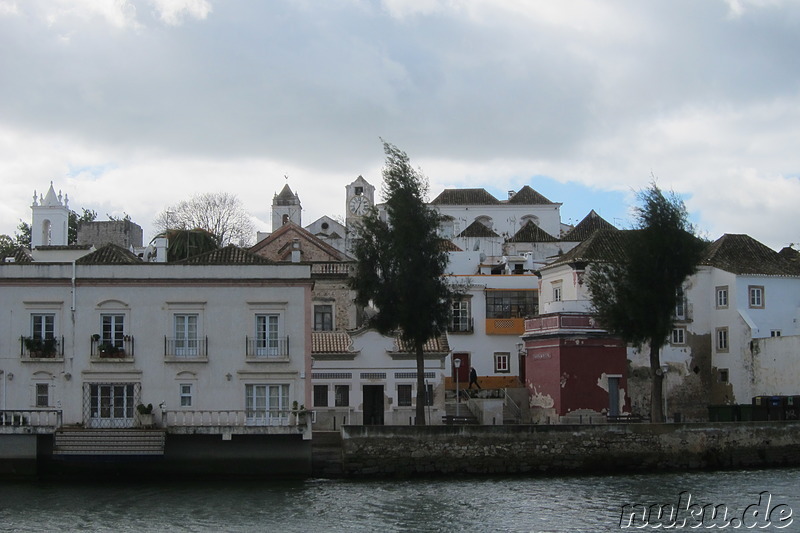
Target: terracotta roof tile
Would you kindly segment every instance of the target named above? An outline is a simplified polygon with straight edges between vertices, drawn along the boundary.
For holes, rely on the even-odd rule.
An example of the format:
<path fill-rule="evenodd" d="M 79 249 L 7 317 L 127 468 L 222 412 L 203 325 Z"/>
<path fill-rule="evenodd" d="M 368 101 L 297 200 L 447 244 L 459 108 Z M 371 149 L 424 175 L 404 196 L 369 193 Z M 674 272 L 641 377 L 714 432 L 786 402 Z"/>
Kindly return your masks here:
<path fill-rule="evenodd" d="M 600 229 L 614 230 L 618 229 L 604 219 L 592 209 L 589 214 L 571 230 L 566 233 L 561 239 L 562 241 L 573 242 L 580 242 L 585 240 L 595 232 Z"/>
<path fill-rule="evenodd" d="M 499 205 L 501 202 L 483 188 L 475 188 L 473 189 L 446 189 L 430 203 L 432 205 Z"/>
<path fill-rule="evenodd" d="M 214 265 L 248 265 L 259 264 L 264 265 L 275 264 L 267 259 L 231 244 L 225 247 L 179 261 L 174 264 L 191 264 Z"/>
<path fill-rule="evenodd" d="M 25 264 L 34 263 L 30 252 L 27 248 L 19 247 L 14 250 L 3 258 L 4 262 L 7 261 L 10 263 Z"/>
<path fill-rule="evenodd" d="M 485 238 L 490 237 L 499 237 L 499 235 L 480 222 L 478 221 L 474 221 L 457 236 L 460 237 L 481 237 Z"/>
<path fill-rule="evenodd" d="M 352 353 L 352 339 L 347 332 L 335 331 L 314 331 L 312 334 L 312 353 Z"/>
<path fill-rule="evenodd" d="M 789 276 L 800 275 L 796 264 L 788 260 L 782 255 L 747 235 L 741 234 L 725 234 L 707 248 L 706 252 L 701 264 L 718 268 L 734 274 L 751 274 Z"/>
<path fill-rule="evenodd" d="M 543 230 L 534 223 L 529 220 L 515 235 L 508 240 L 508 242 L 524 242 L 528 243 L 539 242 L 555 242 L 559 239 L 557 239 Z"/>
<path fill-rule="evenodd" d="M 430 339 L 424 344 L 423 349 L 424 353 L 446 353 L 450 351 L 449 343 L 446 335 L 441 335 L 441 336 Z M 407 344 L 399 337 L 395 337 L 395 353 L 407 353 L 415 351 L 413 347 Z"/>
<path fill-rule="evenodd" d="M 559 256 L 545 266 L 544 269 L 566 264 L 581 263 L 618 261 L 623 258 L 624 248 L 624 239 L 634 230 L 601 229 L 596 231 L 574 248 L 564 254 Z"/>
<path fill-rule="evenodd" d="M 142 264 L 142 260 L 128 250 L 112 243 L 108 243 L 95 251 L 76 260 L 76 264 L 90 265 L 91 264 Z"/>
<path fill-rule="evenodd" d="M 539 205 L 554 204 L 552 202 L 529 186 L 525 185 L 510 198 L 507 201 L 508 204 L 519 205 Z"/>
<path fill-rule="evenodd" d="M 450 240 L 446 239 L 440 239 L 439 244 L 439 249 L 443 251 L 450 252 L 459 252 L 464 251 Z"/>

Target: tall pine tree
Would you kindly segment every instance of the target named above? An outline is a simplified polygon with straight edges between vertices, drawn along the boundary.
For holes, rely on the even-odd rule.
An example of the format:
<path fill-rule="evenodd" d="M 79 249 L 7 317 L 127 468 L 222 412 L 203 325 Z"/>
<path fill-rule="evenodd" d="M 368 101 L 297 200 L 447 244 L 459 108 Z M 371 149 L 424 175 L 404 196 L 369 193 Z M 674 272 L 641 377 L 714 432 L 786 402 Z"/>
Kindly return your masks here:
<path fill-rule="evenodd" d="M 426 389 L 424 379 L 424 343 L 444 333 L 448 321 L 450 289 L 443 276 L 448 262 L 447 253 L 442 249 L 437 233 L 441 216 L 424 202 L 428 184 L 421 172 L 412 168 L 407 155 L 392 144 L 384 142 L 386 162 L 383 172 L 383 194 L 388 220 L 382 220 L 374 207 L 362 220 L 352 252 L 357 260 L 356 272 L 350 284 L 356 292 L 356 302 L 360 305 L 374 307 L 377 312 L 370 318 L 370 325 L 383 334 L 398 334 L 405 345 L 415 352 L 417 372 L 416 425 L 425 425 Z"/>
<path fill-rule="evenodd" d="M 637 196 L 642 205 L 636 208 L 636 228 L 623 239 L 624 249 L 618 262 L 594 264 L 588 276 L 588 285 L 594 310 L 599 320 L 607 330 L 622 337 L 626 342 L 639 346 L 648 344 L 651 376 L 651 422 L 664 421 L 663 404 L 663 374 L 660 361 L 660 351 L 672 331 L 678 299 L 683 297 L 681 289 L 683 282 L 696 271 L 705 244 L 695 236 L 682 200 L 673 194 L 665 196 L 654 182 Z"/>

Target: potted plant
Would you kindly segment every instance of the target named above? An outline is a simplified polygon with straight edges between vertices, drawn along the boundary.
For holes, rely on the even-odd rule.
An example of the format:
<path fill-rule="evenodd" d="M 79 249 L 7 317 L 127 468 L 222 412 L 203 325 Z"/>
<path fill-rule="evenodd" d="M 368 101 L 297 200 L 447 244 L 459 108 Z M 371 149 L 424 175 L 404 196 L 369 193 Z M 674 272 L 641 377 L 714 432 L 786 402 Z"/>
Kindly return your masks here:
<path fill-rule="evenodd" d="M 93 334 L 92 336 L 92 340 L 96 343 L 100 340 L 101 336 L 100 334 Z"/>
<path fill-rule="evenodd" d="M 154 425 L 153 404 L 147 404 L 139 403 L 137 406 L 137 411 L 139 415 L 139 422 L 142 427 L 151 427 Z"/>
<path fill-rule="evenodd" d="M 98 345 L 98 350 L 101 357 L 112 357 L 116 356 L 119 349 L 111 343 L 103 343 Z"/>
<path fill-rule="evenodd" d="M 53 357 L 56 351 L 56 339 L 52 338 L 41 339 L 37 337 L 27 337 L 22 339 L 30 357 Z"/>
<path fill-rule="evenodd" d="M 291 413 L 294 418 L 294 422 L 296 425 L 303 426 L 306 424 L 306 417 L 309 411 L 305 407 L 304 405 L 298 405 L 298 401 L 294 401 L 292 405 L 292 409 Z"/>

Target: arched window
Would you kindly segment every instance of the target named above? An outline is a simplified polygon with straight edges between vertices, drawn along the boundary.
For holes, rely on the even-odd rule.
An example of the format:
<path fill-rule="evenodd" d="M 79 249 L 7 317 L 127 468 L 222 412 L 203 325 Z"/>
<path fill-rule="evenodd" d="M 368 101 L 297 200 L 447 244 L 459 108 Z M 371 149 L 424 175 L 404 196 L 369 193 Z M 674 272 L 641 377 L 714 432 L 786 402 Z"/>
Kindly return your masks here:
<path fill-rule="evenodd" d="M 51 223 L 49 219 L 43 220 L 41 231 L 42 229 L 41 237 L 41 241 L 43 245 L 50 245 L 52 236 L 51 233 Z"/>

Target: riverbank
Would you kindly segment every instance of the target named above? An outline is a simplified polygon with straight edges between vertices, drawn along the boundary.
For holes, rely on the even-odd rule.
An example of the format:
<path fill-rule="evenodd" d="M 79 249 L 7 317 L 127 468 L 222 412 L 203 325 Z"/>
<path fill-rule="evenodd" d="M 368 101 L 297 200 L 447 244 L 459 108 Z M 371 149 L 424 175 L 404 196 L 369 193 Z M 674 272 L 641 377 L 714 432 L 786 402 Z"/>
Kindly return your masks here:
<path fill-rule="evenodd" d="M 298 436 L 258 435 L 235 435 L 225 440 L 221 435 L 185 435 L 163 434 L 163 452 L 145 456 L 137 453 L 67 454 L 56 446 L 52 435 L 0 435 L 0 478 L 25 477 L 83 479 L 107 477 L 184 478 L 207 477 L 268 479 L 279 478 L 365 478 L 470 475 L 531 475 L 679 471 L 800 466 L 800 422 L 776 421 L 691 424 L 516 425 L 488 426 L 345 426 L 337 432 L 316 432 L 310 441 Z"/>
<path fill-rule="evenodd" d="M 342 429 L 342 475 L 346 477 L 366 477 L 467 474 L 558 474 L 681 471 L 709 469 L 756 468 L 800 465 L 800 422 L 740 422 L 735 423 L 677 424 L 633 424 L 527 426 L 451 426 L 409 427 L 347 426 Z"/>

